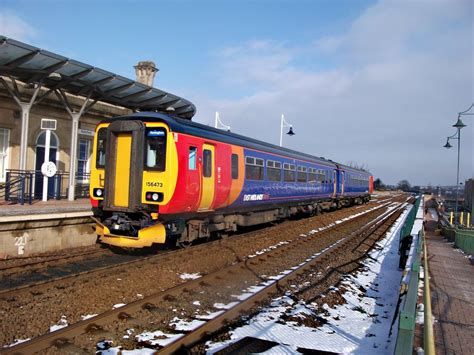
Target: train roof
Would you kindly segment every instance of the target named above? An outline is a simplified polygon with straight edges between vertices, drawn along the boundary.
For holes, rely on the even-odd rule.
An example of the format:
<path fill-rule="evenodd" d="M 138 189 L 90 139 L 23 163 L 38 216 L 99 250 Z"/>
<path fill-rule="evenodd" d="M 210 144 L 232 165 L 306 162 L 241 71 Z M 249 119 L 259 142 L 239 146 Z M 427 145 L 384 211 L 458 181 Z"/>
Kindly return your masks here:
<path fill-rule="evenodd" d="M 139 112 L 128 116 L 122 116 L 104 120 L 103 122 L 112 122 L 118 120 L 134 119 L 139 120 L 143 120 L 155 122 L 164 122 L 169 126 L 172 131 L 182 133 L 188 134 L 236 145 L 251 149 L 262 150 L 266 152 L 286 156 L 290 158 L 310 161 L 334 167 L 344 167 L 344 170 L 351 170 L 363 173 L 368 173 L 367 171 L 345 166 L 328 159 L 321 157 L 317 157 L 309 154 L 296 151 L 261 141 L 245 136 L 215 128 L 202 124 L 170 115 L 152 112 Z"/>

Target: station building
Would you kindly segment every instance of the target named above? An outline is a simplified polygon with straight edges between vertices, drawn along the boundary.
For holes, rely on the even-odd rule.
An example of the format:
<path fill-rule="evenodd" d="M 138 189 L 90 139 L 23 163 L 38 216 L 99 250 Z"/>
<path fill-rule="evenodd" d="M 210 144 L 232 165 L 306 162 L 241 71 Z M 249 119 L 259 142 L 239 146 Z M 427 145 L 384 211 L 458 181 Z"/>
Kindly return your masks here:
<path fill-rule="evenodd" d="M 43 183 L 42 165 L 45 161 L 46 129 L 50 129 L 50 138 L 49 161 L 54 163 L 57 171 L 53 178 L 48 179 L 48 197 L 73 199 L 82 196 L 87 196 L 93 138 L 96 125 L 103 119 L 128 114 L 137 111 L 147 111 L 170 112 L 179 117 L 191 119 L 195 112 L 195 106 L 185 99 L 153 87 L 154 76 L 158 70 L 152 61 L 139 62 L 135 67 L 136 81 L 118 75 L 0 35 L 0 200 L 19 190 L 18 181 L 23 178 L 24 194 L 35 199 L 41 198 Z"/>
<path fill-rule="evenodd" d="M 46 131 L 41 126 L 41 119 L 51 119 L 56 121 L 56 129 L 51 132 L 50 153 L 50 160 L 56 164 L 59 174 L 68 173 L 69 169 L 71 153 L 71 144 L 72 120 L 57 97 L 50 95 L 39 103 L 32 106 L 30 111 L 25 170 L 20 168 L 20 151 L 22 128 L 21 116 L 22 112 L 18 104 L 4 86 L 0 86 L 0 182 L 5 183 L 7 172 L 23 170 L 30 171 L 39 171 L 44 161 L 45 151 L 45 141 Z M 81 177 L 78 181 L 87 180 L 87 176 L 90 171 L 90 161 L 95 127 L 101 119 L 128 114 L 131 110 L 118 106 L 111 105 L 103 102 L 97 102 L 89 111 L 82 116 L 78 126 L 77 153 L 77 175 Z M 32 97 L 34 89 L 23 82 L 16 82 L 20 97 L 26 100 Z M 78 111 L 83 104 L 86 98 L 73 95 L 67 95 L 70 104 L 74 111 Z M 12 82 L 7 78 L 3 78 L 6 85 L 13 86 Z M 42 88 L 38 95 L 44 95 L 47 90 Z"/>

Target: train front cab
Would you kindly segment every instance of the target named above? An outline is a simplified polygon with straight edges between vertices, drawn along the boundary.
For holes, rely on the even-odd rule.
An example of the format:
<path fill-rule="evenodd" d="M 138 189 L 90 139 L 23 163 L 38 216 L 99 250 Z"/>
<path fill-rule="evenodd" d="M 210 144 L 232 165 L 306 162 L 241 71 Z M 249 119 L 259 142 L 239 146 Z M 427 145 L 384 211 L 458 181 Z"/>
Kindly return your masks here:
<path fill-rule="evenodd" d="M 114 246 L 138 248 L 150 246 L 154 243 L 164 243 L 166 238 L 166 229 L 158 220 L 159 206 L 167 204 L 170 200 L 174 192 L 177 178 L 177 153 L 173 137 L 166 124 L 159 122 L 148 123 L 138 120 L 118 120 L 110 123 L 105 123 L 98 126 L 96 131 L 92 162 L 90 192 L 96 223 L 96 231 L 101 241 Z"/>

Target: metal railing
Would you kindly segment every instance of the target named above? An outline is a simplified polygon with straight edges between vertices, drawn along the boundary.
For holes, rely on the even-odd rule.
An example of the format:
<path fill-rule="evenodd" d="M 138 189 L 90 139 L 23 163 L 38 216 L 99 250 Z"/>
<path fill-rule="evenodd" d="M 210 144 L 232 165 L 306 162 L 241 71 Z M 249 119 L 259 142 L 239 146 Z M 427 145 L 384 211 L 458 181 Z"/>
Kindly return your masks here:
<path fill-rule="evenodd" d="M 42 199 L 43 187 L 43 176 L 41 171 L 33 170 L 20 170 L 8 169 L 6 172 L 6 181 L 0 188 L 0 199 L 10 202 L 16 202 L 23 205 L 25 202 L 31 204 L 35 200 Z M 63 198 L 67 198 L 69 173 L 59 172 L 49 179 L 48 186 L 48 199 L 54 199 L 59 200 Z M 90 173 L 78 173 L 76 176 L 76 182 L 75 197 L 89 197 L 89 185 Z"/>
<path fill-rule="evenodd" d="M 428 261 L 428 257 L 425 240 L 424 228 L 421 228 L 417 235 L 413 237 L 406 269 L 408 271 L 402 280 L 401 289 L 401 293 L 406 294 L 400 306 L 398 332 L 395 350 L 395 354 L 409 354 L 413 353 L 413 348 L 415 335 L 416 319 L 416 309 L 418 298 L 418 292 L 420 277 L 420 269 L 422 254 L 424 261 L 424 286 L 423 293 L 424 315 L 423 340 L 424 352 L 429 355 L 435 354 L 430 291 Z M 407 218 L 407 224 L 411 224 L 410 232 L 414 224 L 414 219 Z M 418 208 L 413 208 L 414 213 L 415 218 Z M 419 201 L 414 205 L 419 207 Z"/>

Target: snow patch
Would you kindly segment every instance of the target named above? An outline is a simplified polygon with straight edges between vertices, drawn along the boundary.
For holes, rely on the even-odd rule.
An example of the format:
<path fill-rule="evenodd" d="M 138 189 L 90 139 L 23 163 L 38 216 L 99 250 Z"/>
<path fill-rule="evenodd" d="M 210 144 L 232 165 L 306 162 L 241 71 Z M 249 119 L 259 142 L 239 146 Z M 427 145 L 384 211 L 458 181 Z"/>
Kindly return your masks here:
<path fill-rule="evenodd" d="M 53 332 L 60 329 L 64 328 L 68 326 L 68 324 L 66 316 L 62 315 L 61 318 L 57 324 L 50 326 L 50 332 Z"/>
<path fill-rule="evenodd" d="M 172 327 L 173 325 L 175 330 L 180 331 L 192 331 L 205 323 L 205 321 L 199 320 L 186 321 L 178 318 L 179 317 L 175 317 L 171 322 L 170 324 Z"/>
<path fill-rule="evenodd" d="M 184 273 L 179 276 L 182 280 L 191 280 L 200 278 L 202 276 L 198 273 L 194 273 L 192 274 L 188 273 Z"/>
<path fill-rule="evenodd" d="M 151 332 L 145 332 L 140 334 L 135 337 L 138 342 L 148 344 L 152 346 L 160 345 L 161 346 L 165 346 L 184 336 L 184 334 L 173 334 L 165 333 L 159 330 Z"/>
<path fill-rule="evenodd" d="M 366 354 L 371 353 L 393 353 L 396 336 L 396 329 L 391 329 L 392 319 L 397 316 L 395 312 L 399 294 L 399 286 L 402 274 L 398 267 L 398 235 L 408 211 L 405 211 L 389 231 L 383 240 L 379 241 L 370 254 L 370 258 L 366 259 L 362 271 L 354 275 L 347 275 L 340 286 L 348 291 L 342 295 L 347 303 L 331 309 L 327 304 L 323 307 L 328 313 L 323 318 L 327 323 L 315 328 L 303 325 L 298 325 L 298 321 L 280 321 L 288 316 L 298 319 L 307 317 L 322 318 L 312 305 L 292 301 L 291 294 L 276 299 L 245 325 L 230 332 L 230 340 L 218 343 L 208 342 L 209 353 L 215 353 L 234 342 L 247 336 L 278 342 L 282 345 L 270 349 L 265 353 L 296 353 L 297 347 L 340 353 Z M 276 281 L 291 271 L 287 270 L 278 275 L 268 277 L 271 283 Z M 338 243 L 307 259 L 311 260 Z M 246 293 L 235 297 L 240 299 L 248 297 L 248 289 Z M 333 287 L 328 292 L 337 292 L 339 288 Z M 398 204 L 393 204 L 389 209 L 396 208 Z M 313 230 L 307 234 L 314 234 Z"/>
<path fill-rule="evenodd" d="M 98 315 L 99 314 L 88 314 L 86 315 L 81 315 L 81 320 L 86 320 L 94 317 Z"/>

